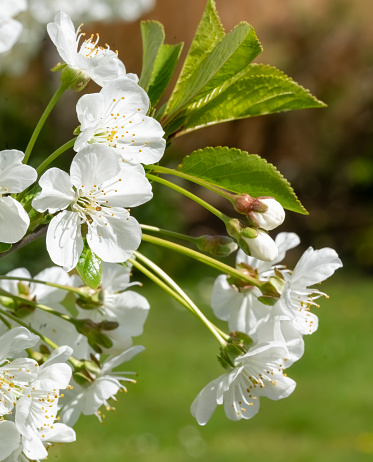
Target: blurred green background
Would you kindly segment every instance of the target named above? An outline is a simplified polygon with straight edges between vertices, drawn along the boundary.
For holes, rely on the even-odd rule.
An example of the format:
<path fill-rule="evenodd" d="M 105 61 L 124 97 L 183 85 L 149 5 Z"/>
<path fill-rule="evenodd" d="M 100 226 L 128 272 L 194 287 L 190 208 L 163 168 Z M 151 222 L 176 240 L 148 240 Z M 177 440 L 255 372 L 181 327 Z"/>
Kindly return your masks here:
<path fill-rule="evenodd" d="M 200 390 L 221 372 L 215 358 L 217 351 L 214 341 L 192 317 L 145 280 L 141 293 L 148 297 L 152 307 L 143 336 L 135 342 L 146 345 L 147 350 L 127 366 L 139 372 L 138 384 L 130 386 L 128 395 L 120 395 L 116 413 L 108 414 L 103 425 L 93 418 L 82 418 L 77 426 L 78 442 L 52 451 L 49 459 L 67 462 L 140 460 L 156 462 L 202 460 L 229 461 L 239 458 L 281 461 L 370 461 L 373 454 L 372 396 L 370 392 L 373 375 L 371 363 L 373 314 L 370 301 L 373 259 L 373 35 L 371 24 L 373 2 L 366 0 L 217 0 L 218 9 L 227 30 L 244 19 L 253 25 L 265 50 L 255 61 L 277 66 L 329 105 L 327 109 L 299 111 L 238 121 L 202 130 L 175 140 L 163 163 L 175 166 L 183 156 L 200 147 L 226 145 L 257 153 L 274 164 L 291 183 L 310 216 L 301 216 L 289 212 L 279 231 L 295 231 L 302 237 L 302 245 L 289 256 L 290 267 L 308 246 L 336 248 L 344 263 L 344 268 L 321 289 L 332 297 L 321 302 L 319 331 L 307 340 L 305 357 L 292 367 L 288 374 L 299 383 L 292 396 L 278 403 L 263 399 L 260 414 L 250 421 L 229 422 L 220 408 L 205 428 L 198 427 L 189 413 L 189 405 Z M 57 85 L 56 77 L 48 72 L 58 59 L 47 38 L 43 50 L 31 63 L 26 76 L 0 76 L 0 149 L 13 148 L 24 150 L 35 124 Z M 133 211 L 140 222 L 194 234 L 225 232 L 218 220 L 186 199 L 169 193 L 160 185 L 155 185 L 153 201 Z M 186 42 L 184 57 L 206 3 L 201 0 L 157 0 L 157 7 L 146 17 L 160 20 L 165 26 L 167 43 Z M 144 252 L 172 274 L 209 315 L 208 301 L 215 273 L 178 256 L 146 245 Z M 80 95 L 70 93 L 65 95 L 50 118 L 38 142 L 32 161 L 34 165 L 70 138 L 77 123 L 74 106 Z M 99 31 L 102 40 L 117 49 L 129 72 L 140 73 L 142 56 L 139 22 L 131 24 L 97 25 L 87 27 L 87 33 Z M 26 265 L 33 274 L 51 264 L 43 239 L 1 261 L 1 273 Z M 222 199 L 194 189 L 227 213 L 233 212 Z M 73 155 L 72 150 L 55 165 L 66 169 Z M 86 91 L 93 92 L 100 90 L 92 82 Z"/>

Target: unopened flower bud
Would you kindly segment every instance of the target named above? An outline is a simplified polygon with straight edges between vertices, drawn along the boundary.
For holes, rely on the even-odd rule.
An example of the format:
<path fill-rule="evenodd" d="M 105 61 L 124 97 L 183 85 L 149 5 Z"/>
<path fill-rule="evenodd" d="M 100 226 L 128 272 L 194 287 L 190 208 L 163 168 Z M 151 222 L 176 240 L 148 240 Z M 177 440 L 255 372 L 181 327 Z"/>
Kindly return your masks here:
<path fill-rule="evenodd" d="M 239 194 L 241 195 L 234 196 L 234 203 L 233 203 L 235 210 L 239 213 L 247 215 L 252 209 L 251 207 L 253 202 L 255 201 L 255 198 L 254 198 L 247 194 Z"/>
<path fill-rule="evenodd" d="M 250 250 L 250 253 L 253 257 L 263 261 L 271 261 L 278 257 L 278 250 L 277 246 L 271 237 L 267 233 L 267 232 L 261 229 L 257 229 L 257 236 L 253 238 L 249 238 L 242 235 L 242 239 L 246 242 Z"/>
<path fill-rule="evenodd" d="M 271 197 L 262 197 L 254 198 L 246 194 L 242 194 L 235 196 L 233 203 L 236 211 L 242 214 L 246 215 L 250 226 L 264 229 L 268 231 L 273 229 L 282 224 L 285 218 L 285 213 L 283 208 L 280 203 Z"/>
<path fill-rule="evenodd" d="M 199 237 L 196 241 L 197 246 L 200 251 L 209 253 L 213 255 L 222 257 L 229 255 L 237 249 L 238 245 L 230 237 L 226 236 L 213 236 L 206 235 Z"/>
<path fill-rule="evenodd" d="M 259 227 L 263 229 L 268 231 L 273 229 L 277 227 L 282 224 L 285 218 L 285 212 L 283 208 L 279 202 L 272 198 L 260 198 L 260 203 L 266 206 L 267 210 L 263 212 L 259 211 L 252 211 L 252 215 L 254 215 Z"/>

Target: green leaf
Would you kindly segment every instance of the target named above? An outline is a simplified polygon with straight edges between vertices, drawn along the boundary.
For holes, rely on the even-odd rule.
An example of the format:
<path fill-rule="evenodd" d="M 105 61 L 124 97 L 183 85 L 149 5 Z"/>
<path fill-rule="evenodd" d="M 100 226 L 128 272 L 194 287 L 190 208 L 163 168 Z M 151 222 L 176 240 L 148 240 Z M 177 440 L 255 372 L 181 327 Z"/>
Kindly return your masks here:
<path fill-rule="evenodd" d="M 165 36 L 163 25 L 157 21 L 141 21 L 141 29 L 143 44 L 143 65 L 139 85 L 146 91 L 148 90 L 151 80 L 153 70 L 159 50 L 164 42 Z"/>
<path fill-rule="evenodd" d="M 307 212 L 298 199 L 289 183 L 273 165 L 267 162 L 259 156 L 242 151 L 238 149 L 225 147 L 209 147 L 195 151 L 184 158 L 182 164 L 178 166 L 178 170 L 189 176 L 191 181 L 196 178 L 235 193 L 245 193 L 254 197 L 265 196 L 270 196 L 275 198 L 286 209 L 303 214 L 307 214 Z"/>
<path fill-rule="evenodd" d="M 180 43 L 175 45 L 171 45 L 163 44 L 159 49 L 154 65 L 149 86 L 148 93 L 152 107 L 155 107 L 169 83 L 173 75 L 181 54 L 183 43 Z"/>
<path fill-rule="evenodd" d="M 209 125 L 237 119 L 298 109 L 325 107 L 325 104 L 315 98 L 305 89 L 283 73 L 275 68 L 260 64 L 251 64 L 239 74 L 224 82 L 208 94 L 188 107 L 182 114 L 185 118 L 183 125 L 185 131 L 199 128 L 205 125 Z"/>
<path fill-rule="evenodd" d="M 186 79 L 180 77 L 179 82 L 182 86 L 182 90 L 174 94 L 166 111 L 168 114 L 177 112 L 184 106 L 191 101 L 198 95 L 200 91 L 204 94 L 204 87 L 209 89 L 218 82 L 230 77 L 237 65 L 238 72 L 240 71 L 244 61 L 246 65 L 254 59 L 261 51 L 261 47 L 253 29 L 248 23 L 241 23 L 230 32 L 223 38 Z"/>
<path fill-rule="evenodd" d="M 208 0 L 204 13 L 198 27 L 181 72 L 173 93 L 169 101 L 168 106 L 167 113 L 170 113 L 173 107 L 175 107 L 175 101 L 177 101 L 184 92 L 184 85 L 195 71 L 196 67 L 200 64 L 219 42 L 224 37 L 225 32 L 216 10 L 215 0 Z"/>
<path fill-rule="evenodd" d="M 90 288 L 95 289 L 99 286 L 101 279 L 102 272 L 101 259 L 96 256 L 86 244 L 77 264 L 76 268 L 80 276 L 85 284 Z"/>
<path fill-rule="evenodd" d="M 12 246 L 12 244 L 6 243 L 0 243 L 0 253 L 3 253 L 9 250 Z"/>

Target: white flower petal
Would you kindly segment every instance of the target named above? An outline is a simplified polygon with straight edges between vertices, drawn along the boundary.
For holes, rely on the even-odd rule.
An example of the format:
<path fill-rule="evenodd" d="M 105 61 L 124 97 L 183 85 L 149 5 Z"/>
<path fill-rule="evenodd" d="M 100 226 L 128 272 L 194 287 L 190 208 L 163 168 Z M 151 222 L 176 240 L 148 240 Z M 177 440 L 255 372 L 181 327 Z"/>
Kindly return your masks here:
<path fill-rule="evenodd" d="M 72 162 L 70 170 L 71 182 L 78 188 L 84 186 L 85 190 L 88 190 L 96 185 L 100 185 L 114 178 L 120 171 L 120 166 L 117 158 L 113 152 L 109 147 L 102 145 L 94 144 L 86 147 L 76 154 Z"/>
<path fill-rule="evenodd" d="M 221 380 L 222 376 L 210 382 L 206 387 L 205 386 L 195 399 L 192 404 L 190 410 L 193 417 L 195 417 L 199 425 L 204 425 L 208 422 L 211 417 L 217 406 L 216 394 L 217 386 Z"/>
<path fill-rule="evenodd" d="M 102 367 L 102 374 L 107 374 L 111 372 L 115 368 L 119 366 L 125 362 L 130 361 L 134 357 L 141 352 L 146 349 L 140 345 L 136 345 L 117 356 L 107 359 L 104 363 Z"/>
<path fill-rule="evenodd" d="M 2 289 L 15 295 L 19 295 L 18 285 L 19 281 L 11 280 L 0 280 L 0 286 Z M 6 276 L 13 277 L 27 278 L 31 278 L 31 274 L 29 272 L 26 268 L 18 268 L 7 273 Z M 29 282 L 22 282 L 27 286 L 29 286 Z"/>
<path fill-rule="evenodd" d="M 98 225 L 94 230 L 91 226 L 88 231 L 87 238 L 88 245 L 95 254 L 104 261 L 113 263 L 118 262 L 123 262 L 132 256 L 133 252 L 138 248 L 141 242 L 141 229 L 138 223 L 134 218 L 129 216 L 127 211 L 120 209 L 111 209 L 115 215 L 107 218 L 107 225 Z"/>
<path fill-rule="evenodd" d="M 132 291 L 126 291 L 122 293 L 111 296 L 111 302 L 107 310 L 104 307 L 104 315 L 109 314 L 108 318 L 112 320 L 117 320 L 122 328 L 121 331 L 127 335 L 133 337 L 141 335 L 143 332 L 143 327 L 149 311 L 150 305 L 144 296 Z"/>
<path fill-rule="evenodd" d="M 130 116 L 125 127 L 128 131 L 128 135 L 117 139 L 117 145 L 116 152 L 126 161 L 133 164 L 142 163 L 147 165 L 159 162 L 164 153 L 167 141 L 163 138 L 164 132 L 159 122 L 152 118 L 137 113 Z"/>
<path fill-rule="evenodd" d="M 2 461 L 12 454 L 20 445 L 20 440 L 21 436 L 16 427 L 15 423 L 8 421 L 0 421 L 0 461 Z"/>
<path fill-rule="evenodd" d="M 114 98 L 118 104 L 115 107 L 120 114 L 133 114 L 138 113 L 145 115 L 147 114 L 149 107 L 149 98 L 146 92 L 131 78 L 120 78 L 113 81 L 109 84 L 103 87 L 101 94 L 106 102 L 110 105 Z"/>
<path fill-rule="evenodd" d="M 30 291 L 33 296 L 35 296 L 38 302 L 45 305 L 50 306 L 63 301 L 67 294 L 67 291 L 48 286 L 43 284 L 31 283 L 30 286 Z M 62 285 L 71 286 L 70 277 L 66 271 L 59 267 L 51 267 L 45 269 L 36 275 L 34 279 Z"/>
<path fill-rule="evenodd" d="M 97 121 L 101 119 L 104 115 L 104 96 L 100 93 L 94 93 L 92 94 L 86 94 L 81 97 L 78 101 L 76 106 L 77 116 L 81 126 L 80 128 L 82 132 L 91 127 L 95 127 L 97 125 Z M 75 144 L 74 148 L 76 151 L 80 151 L 76 147 L 79 139 L 83 133 L 81 133 L 78 138 Z"/>
<path fill-rule="evenodd" d="M 56 14 L 54 18 L 54 23 L 49 23 L 47 26 L 47 30 L 50 37 L 62 59 L 72 68 L 74 64 L 74 59 L 77 53 L 77 43 L 74 25 L 73 24 L 69 16 L 60 10 Z"/>
<path fill-rule="evenodd" d="M 20 203 L 10 196 L 0 198 L 0 242 L 11 243 L 16 243 L 26 234 L 30 221 L 29 216 Z"/>
<path fill-rule="evenodd" d="M 275 239 L 275 242 L 278 248 L 278 256 L 272 263 L 273 265 L 278 263 L 282 261 L 285 257 L 287 251 L 299 245 L 300 243 L 300 239 L 298 235 L 294 233 L 283 232 L 278 234 Z"/>
<path fill-rule="evenodd" d="M 46 442 L 59 443 L 68 443 L 76 441 L 76 435 L 74 430 L 68 426 L 62 423 L 54 423 L 52 428 L 42 432 L 46 435 L 42 440 Z"/>
<path fill-rule="evenodd" d="M 102 271 L 101 286 L 106 292 L 110 293 L 114 293 L 125 289 L 129 286 L 130 282 L 130 274 L 132 269 L 132 265 L 125 266 L 104 262 L 102 262 Z"/>
<path fill-rule="evenodd" d="M 33 386 L 39 389 L 43 390 L 66 389 L 71 379 L 72 371 L 69 365 L 64 363 L 53 363 L 43 368 L 40 368 L 40 372 L 35 382 L 33 382 Z M 72 349 L 70 349 L 70 350 L 72 354 Z"/>
<path fill-rule="evenodd" d="M 292 286 L 305 287 L 311 286 L 320 282 L 328 278 L 339 268 L 343 266 L 342 263 L 334 249 L 328 248 L 324 248 L 319 250 L 315 250 L 311 247 L 304 252 L 294 269 L 291 281 Z"/>
<path fill-rule="evenodd" d="M 79 215 L 76 213 L 68 211 L 63 211 L 54 217 L 50 223 L 47 232 L 46 241 L 48 253 L 55 264 L 62 266 L 68 271 L 69 271 L 75 267 L 82 252 L 84 247 L 81 233 L 81 229 Z"/>
<path fill-rule="evenodd" d="M 27 457 L 32 460 L 41 460 L 47 458 L 48 453 L 39 437 L 37 433 L 27 436 L 23 436 L 22 441 L 23 447 L 23 451 L 26 456 Z"/>
<path fill-rule="evenodd" d="M 12 48 L 19 38 L 22 32 L 23 28 L 22 24 L 20 22 L 13 19 L 2 19 L 1 17 L 0 24 L 0 54 L 4 53 L 8 51 Z"/>
<path fill-rule="evenodd" d="M 145 176 L 142 166 L 130 166 L 122 163 L 118 177 L 122 181 L 116 181 L 113 186 L 107 186 L 104 182 L 102 188 L 105 192 L 105 195 L 101 194 L 96 194 L 97 200 L 103 203 L 108 202 L 110 206 L 117 207 L 134 207 L 148 202 L 153 197 L 151 184 Z M 142 172 L 140 171 L 138 167 L 142 168 Z M 114 179 L 110 182 L 113 183 Z"/>
<path fill-rule="evenodd" d="M 39 337 L 33 334 L 23 327 L 17 327 L 8 331 L 0 337 L 0 359 L 2 360 L 13 357 L 16 353 L 25 349 L 33 346 L 39 341 Z"/>
<path fill-rule="evenodd" d="M 39 184 L 42 189 L 41 193 L 33 200 L 32 205 L 37 211 L 42 212 L 49 210 L 50 213 L 53 214 L 60 210 L 66 209 L 75 199 L 75 194 L 72 188 L 72 184 L 68 174 L 65 172 L 57 168 L 51 168 L 45 172 L 39 180 Z"/>
<path fill-rule="evenodd" d="M 0 152 L 0 193 L 17 193 L 21 192 L 37 180 L 37 174 L 35 169 L 27 165 L 22 164 L 22 162 L 24 155 L 21 151 L 15 150 L 5 150 Z"/>

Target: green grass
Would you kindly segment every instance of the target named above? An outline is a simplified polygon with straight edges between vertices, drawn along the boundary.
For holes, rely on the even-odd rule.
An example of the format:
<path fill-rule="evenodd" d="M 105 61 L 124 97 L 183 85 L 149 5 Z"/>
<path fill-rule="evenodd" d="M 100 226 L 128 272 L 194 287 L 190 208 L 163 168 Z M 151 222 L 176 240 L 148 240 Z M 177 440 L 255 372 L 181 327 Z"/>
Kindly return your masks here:
<path fill-rule="evenodd" d="M 188 313 L 183 311 L 155 287 L 150 286 L 142 291 L 150 300 L 152 307 L 144 335 L 136 341 L 147 349 L 124 368 L 139 371 L 138 384 L 129 386 L 128 394 L 120 394 L 116 412 L 107 414 L 104 424 L 100 424 L 95 417 L 82 417 L 77 426 L 77 443 L 62 445 L 52 450 L 49 459 L 64 462 L 135 461 L 168 462 L 205 461 L 223 462 L 237 460 L 304 462 L 361 462 L 371 460 L 373 453 L 373 383 L 372 352 L 373 308 L 370 300 L 372 283 L 368 280 L 351 280 L 341 274 L 322 287 L 330 296 L 330 300 L 321 300 L 321 307 L 317 312 L 320 318 L 320 329 L 312 336 L 305 338 L 306 350 L 304 357 L 288 370 L 288 375 L 296 380 L 297 388 L 289 398 L 276 402 L 263 398 L 259 415 L 248 421 L 232 422 L 227 419 L 219 406 L 206 427 L 199 427 L 190 414 L 189 407 L 194 398 L 207 383 L 222 372 L 216 360 L 217 345 L 209 333 Z M 209 282 L 195 285 L 194 298 L 206 302 L 211 286 Z"/>

